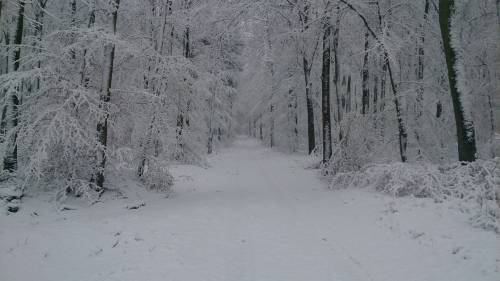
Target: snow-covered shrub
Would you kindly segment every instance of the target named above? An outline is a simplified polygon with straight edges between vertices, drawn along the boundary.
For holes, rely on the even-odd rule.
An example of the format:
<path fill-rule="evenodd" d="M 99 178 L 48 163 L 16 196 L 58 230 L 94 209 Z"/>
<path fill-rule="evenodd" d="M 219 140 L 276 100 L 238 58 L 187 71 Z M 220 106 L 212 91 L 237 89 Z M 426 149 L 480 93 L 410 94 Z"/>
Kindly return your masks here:
<path fill-rule="evenodd" d="M 330 187 L 334 189 L 343 188 L 369 188 L 396 196 L 410 196 L 432 198 L 437 202 L 453 201 L 457 203 L 460 210 L 468 214 L 473 225 L 478 227 L 500 231 L 498 221 L 500 214 L 499 196 L 500 192 L 500 157 L 492 160 L 481 160 L 471 163 L 456 163 L 445 165 L 439 165 L 424 163 L 398 163 L 367 165 L 359 171 L 338 173 L 331 179 Z"/>
<path fill-rule="evenodd" d="M 390 142 L 385 139 L 383 134 L 384 128 L 380 126 L 377 129 L 372 127 L 370 121 L 373 118 L 382 118 L 383 113 L 368 117 L 360 116 L 352 113 L 346 114 L 341 124 L 342 140 L 334 147 L 331 159 L 326 168 L 327 174 L 336 174 L 342 172 L 346 172 L 359 171 L 366 163 L 389 162 L 393 159 L 397 159 L 398 155 L 398 151 L 394 147 L 394 142 L 398 141 L 394 139 Z M 339 132 L 334 133 L 339 135 Z"/>
<path fill-rule="evenodd" d="M 96 202 L 100 197 L 103 191 L 102 189 L 101 189 L 93 183 L 86 180 L 75 178 L 70 178 L 65 182 L 57 180 L 51 182 L 55 187 L 59 189 L 56 194 L 55 198 L 58 202 L 62 202 L 66 200 L 68 196 L 72 196 L 82 198 L 91 203 Z"/>
<path fill-rule="evenodd" d="M 160 161 L 156 159 L 150 159 L 145 167 L 143 174 L 141 178 L 144 183 L 148 189 L 158 191 L 166 192 L 170 192 L 173 184 L 173 177 L 170 173 L 168 167 L 168 162 L 164 161 Z"/>

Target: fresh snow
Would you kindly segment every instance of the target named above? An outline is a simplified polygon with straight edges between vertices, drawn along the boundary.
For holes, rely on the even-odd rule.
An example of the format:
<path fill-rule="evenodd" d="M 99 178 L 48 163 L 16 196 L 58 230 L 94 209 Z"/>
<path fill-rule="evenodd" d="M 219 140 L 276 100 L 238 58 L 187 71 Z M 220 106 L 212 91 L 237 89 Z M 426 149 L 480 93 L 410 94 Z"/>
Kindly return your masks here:
<path fill-rule="evenodd" d="M 177 166 L 172 169 L 176 182 L 172 196 L 142 191 L 129 180 L 123 180 L 122 188 L 128 197 L 95 204 L 87 208 L 76 201 L 66 206 L 58 206 L 39 197 L 24 198 L 19 212 L 15 214 L 0 214 L 0 280 L 16 281 L 131 280 L 194 280 L 228 280 L 311 281 L 315 280 L 362 281 L 444 281 L 499 280 L 499 240 L 495 233 L 471 227 L 464 216 L 454 209 L 427 199 L 396 198 L 363 189 L 327 190 L 327 183 L 321 182 L 316 170 L 305 169 L 305 157 L 274 152 L 254 140 L 241 137 L 232 146 L 209 159 L 210 167 Z"/>

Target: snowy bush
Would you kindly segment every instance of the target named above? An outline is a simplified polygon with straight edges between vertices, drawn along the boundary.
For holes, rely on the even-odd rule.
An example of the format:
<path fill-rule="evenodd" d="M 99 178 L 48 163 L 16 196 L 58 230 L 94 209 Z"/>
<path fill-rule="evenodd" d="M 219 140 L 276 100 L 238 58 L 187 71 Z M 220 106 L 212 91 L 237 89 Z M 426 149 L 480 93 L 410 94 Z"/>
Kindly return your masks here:
<path fill-rule="evenodd" d="M 367 165 L 359 171 L 338 173 L 331 179 L 330 187 L 333 189 L 358 187 L 363 188 L 369 188 L 396 196 L 410 196 L 432 198 L 437 202 L 453 201 L 457 203 L 460 210 L 469 215 L 472 224 L 477 227 L 499 231 L 498 219 L 500 218 L 500 207 L 499 203 L 500 187 L 500 157 L 493 160 L 481 160 L 471 163 L 456 163 L 445 165 L 437 165 L 425 163 L 414 163 L 410 164 L 400 163 Z"/>
<path fill-rule="evenodd" d="M 148 163 L 145 168 L 143 174 L 141 178 L 148 189 L 158 191 L 166 192 L 170 192 L 173 184 L 173 177 L 170 173 L 168 167 L 168 163 L 165 161 L 159 161 L 155 159 L 151 159 Z"/>

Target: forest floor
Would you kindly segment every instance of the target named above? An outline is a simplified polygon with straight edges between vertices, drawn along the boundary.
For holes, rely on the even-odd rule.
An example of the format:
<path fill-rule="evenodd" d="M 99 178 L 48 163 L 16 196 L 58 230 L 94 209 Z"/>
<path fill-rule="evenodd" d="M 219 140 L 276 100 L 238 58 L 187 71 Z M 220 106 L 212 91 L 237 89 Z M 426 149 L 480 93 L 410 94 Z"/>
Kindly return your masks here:
<path fill-rule="evenodd" d="M 305 169 L 305 156 L 276 153 L 251 139 L 240 138 L 230 147 L 209 158 L 210 168 L 183 166 L 172 167 L 176 179 L 175 192 L 167 197 L 158 193 L 141 191 L 131 181 L 123 180 L 122 186 L 128 197 L 84 207 L 75 202 L 63 211 L 48 199 L 27 197 L 17 214 L 0 214 L 0 280 L 18 281 L 128 280 L 229 281 L 247 280 L 292 281 L 316 280 L 361 281 L 443 281 L 498 280 L 499 239 L 493 232 L 473 228 L 459 211 L 427 199 L 396 198 L 367 190 L 328 190 L 315 170 Z"/>

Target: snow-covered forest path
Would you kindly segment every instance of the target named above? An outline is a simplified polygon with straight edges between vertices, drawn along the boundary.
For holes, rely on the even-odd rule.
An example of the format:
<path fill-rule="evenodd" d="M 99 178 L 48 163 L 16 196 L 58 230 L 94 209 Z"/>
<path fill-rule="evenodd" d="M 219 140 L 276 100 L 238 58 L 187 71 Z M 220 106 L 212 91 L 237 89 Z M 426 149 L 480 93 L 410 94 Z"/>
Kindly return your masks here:
<path fill-rule="evenodd" d="M 124 208 L 132 198 L 115 200 L 110 203 L 95 205 L 89 208 L 59 212 L 31 198 L 27 198 L 20 213 L 8 216 L 0 215 L 0 280 L 66 280 L 145 280 L 211 280 L 215 281 L 256 280 L 262 281 L 323 280 L 390 281 L 459 280 L 496 280 L 495 263 L 498 248 L 497 239 L 493 233 L 472 228 L 452 210 L 427 200 L 406 198 L 398 199 L 368 191 L 356 190 L 327 190 L 326 185 L 318 179 L 317 171 L 304 169 L 304 157 L 287 155 L 271 151 L 252 139 L 238 138 L 232 147 L 210 158 L 211 167 L 207 169 L 188 166 L 174 167 L 176 182 L 174 196 L 158 199 L 158 195 L 136 194 L 147 204 L 133 211 Z"/>

